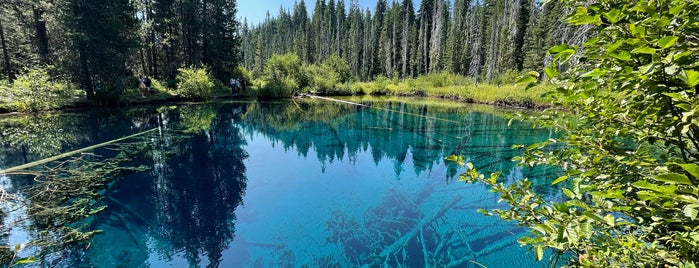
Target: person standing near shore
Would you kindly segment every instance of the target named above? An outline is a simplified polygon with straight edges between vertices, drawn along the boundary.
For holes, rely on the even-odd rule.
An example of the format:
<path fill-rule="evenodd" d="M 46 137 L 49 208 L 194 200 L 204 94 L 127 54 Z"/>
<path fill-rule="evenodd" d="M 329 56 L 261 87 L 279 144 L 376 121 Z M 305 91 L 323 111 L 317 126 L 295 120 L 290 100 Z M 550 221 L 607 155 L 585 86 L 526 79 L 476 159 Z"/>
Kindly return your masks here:
<path fill-rule="evenodd" d="M 240 82 L 235 78 L 231 78 L 229 82 L 231 89 L 231 96 L 235 96 L 237 92 L 240 88 Z"/>

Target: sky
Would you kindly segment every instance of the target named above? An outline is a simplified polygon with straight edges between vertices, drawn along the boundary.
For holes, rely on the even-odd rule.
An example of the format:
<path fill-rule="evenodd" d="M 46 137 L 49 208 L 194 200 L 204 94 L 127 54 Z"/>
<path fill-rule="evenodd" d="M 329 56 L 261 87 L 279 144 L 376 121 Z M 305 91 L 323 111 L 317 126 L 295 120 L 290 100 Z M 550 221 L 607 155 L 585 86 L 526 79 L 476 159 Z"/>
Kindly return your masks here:
<path fill-rule="evenodd" d="M 242 18 L 247 18 L 248 22 L 253 25 L 256 25 L 264 20 L 267 10 L 269 10 L 271 16 L 276 16 L 279 12 L 280 6 L 283 6 L 287 10 L 292 11 L 294 6 L 295 0 L 237 0 L 238 8 L 238 16 L 243 22 Z M 376 0 L 359 0 L 360 5 L 363 10 L 369 9 L 373 10 L 376 4 Z M 307 7 L 309 16 L 311 16 L 316 0 L 304 0 Z M 347 9 L 349 9 L 350 0 L 344 0 L 344 3 Z M 388 3 L 393 2 L 389 0 Z"/>

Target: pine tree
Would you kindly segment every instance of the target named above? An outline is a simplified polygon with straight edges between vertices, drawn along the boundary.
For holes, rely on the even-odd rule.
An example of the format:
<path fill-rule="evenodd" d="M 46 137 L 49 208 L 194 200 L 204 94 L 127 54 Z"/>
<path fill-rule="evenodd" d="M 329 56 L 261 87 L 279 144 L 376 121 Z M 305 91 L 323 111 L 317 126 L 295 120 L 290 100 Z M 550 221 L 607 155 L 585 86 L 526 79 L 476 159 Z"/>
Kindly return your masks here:
<path fill-rule="evenodd" d="M 404 77 L 408 76 L 411 77 L 415 75 L 414 70 L 414 55 L 416 52 L 416 43 L 417 41 L 415 29 L 415 20 L 414 9 L 412 0 L 403 0 L 402 9 L 402 16 L 401 47 L 401 75 Z"/>

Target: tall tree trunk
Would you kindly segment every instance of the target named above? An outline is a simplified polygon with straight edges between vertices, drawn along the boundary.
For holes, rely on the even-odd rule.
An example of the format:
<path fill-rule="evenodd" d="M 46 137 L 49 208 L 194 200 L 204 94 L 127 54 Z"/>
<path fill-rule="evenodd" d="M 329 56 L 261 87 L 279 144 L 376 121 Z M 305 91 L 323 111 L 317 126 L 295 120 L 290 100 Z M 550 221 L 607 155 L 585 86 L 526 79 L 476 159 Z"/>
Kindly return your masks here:
<path fill-rule="evenodd" d="M 46 64 L 50 64 L 49 51 L 48 36 L 46 26 L 46 22 L 42 18 L 43 12 L 44 12 L 42 8 L 33 7 L 33 12 L 34 24 L 36 32 L 36 37 L 37 45 L 42 63 Z"/>
<path fill-rule="evenodd" d="M 2 48 L 3 52 L 4 64 L 4 68 L 7 76 L 10 83 L 13 83 L 14 79 L 13 73 L 11 69 L 11 65 L 9 55 L 9 53 L 4 36 L 4 31 L 1 22 L 0 23 L 0 41 Z"/>
<path fill-rule="evenodd" d="M 213 27 L 209 23 L 209 9 L 207 0 L 203 0 L 202 7 L 202 20 L 203 20 L 201 29 L 202 33 L 202 63 L 209 65 L 210 63 L 210 56 L 209 47 L 210 37 L 209 35 L 210 31 L 209 27 Z"/>
<path fill-rule="evenodd" d="M 150 76 L 157 78 L 158 76 L 158 71 L 157 54 L 156 56 L 157 50 L 155 36 L 155 30 L 151 27 L 150 29 L 149 27 L 150 49 L 151 71 Z M 148 20 L 152 22 L 153 20 L 151 16 L 153 16 L 153 13 L 151 5 L 151 1 L 146 1 L 146 13 L 148 17 Z"/>
<path fill-rule="evenodd" d="M 79 41 L 78 48 L 80 67 L 81 71 L 80 72 L 81 84 L 85 89 L 87 98 L 91 101 L 94 97 L 94 92 L 92 84 L 88 61 L 86 53 L 87 53 L 86 45 L 84 41 Z"/>
<path fill-rule="evenodd" d="M 92 84 L 91 77 L 88 60 L 87 49 L 87 45 L 85 39 L 80 38 L 76 40 L 77 44 L 78 53 L 80 69 L 80 82 L 86 92 L 87 99 L 91 101 L 94 97 L 94 90 Z M 84 33 L 85 23 L 83 15 L 81 10 L 85 7 L 82 7 L 80 1 L 72 1 L 72 14 L 77 20 L 77 29 L 78 33 Z"/>

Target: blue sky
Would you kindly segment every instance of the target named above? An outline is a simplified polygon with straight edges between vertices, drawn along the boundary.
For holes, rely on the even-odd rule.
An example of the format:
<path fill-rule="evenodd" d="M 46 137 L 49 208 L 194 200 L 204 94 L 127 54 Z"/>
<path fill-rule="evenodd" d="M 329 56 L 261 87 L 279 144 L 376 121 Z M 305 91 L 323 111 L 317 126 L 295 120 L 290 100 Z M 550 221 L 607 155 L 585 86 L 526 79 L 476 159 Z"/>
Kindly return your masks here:
<path fill-rule="evenodd" d="M 248 22 L 255 25 L 264 20 L 267 9 L 273 17 L 280 12 L 279 11 L 281 5 L 286 9 L 292 11 L 295 1 L 293 0 L 238 0 L 238 15 L 242 23 L 242 18 L 247 18 Z M 369 8 L 373 10 L 376 4 L 376 0 L 358 0 L 363 10 Z M 316 0 L 304 0 L 307 7 L 309 16 L 311 16 Z M 344 0 L 345 8 L 349 8 L 350 0 Z M 392 0 L 388 0 L 388 4 L 392 2 Z M 327 3 L 330 0 L 326 0 Z M 418 0 L 413 2 L 419 2 Z M 414 7 L 417 9 L 417 5 Z"/>

